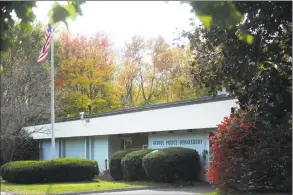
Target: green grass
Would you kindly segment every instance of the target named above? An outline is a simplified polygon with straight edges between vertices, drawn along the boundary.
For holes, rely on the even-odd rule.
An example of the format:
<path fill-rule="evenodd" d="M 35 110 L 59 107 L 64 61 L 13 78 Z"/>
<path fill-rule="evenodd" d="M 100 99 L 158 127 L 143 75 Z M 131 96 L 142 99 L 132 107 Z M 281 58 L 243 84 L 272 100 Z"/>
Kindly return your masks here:
<path fill-rule="evenodd" d="M 8 192 L 13 192 L 19 194 L 49 194 L 66 193 L 77 192 L 96 191 L 116 189 L 131 188 L 138 188 L 147 186 L 151 186 L 153 184 L 150 182 L 124 182 L 104 181 L 97 179 L 96 180 L 88 182 L 80 182 L 64 183 L 60 183 L 38 184 L 28 184 L 30 185 L 22 184 L 18 184 L 2 183 L 2 190 Z"/>

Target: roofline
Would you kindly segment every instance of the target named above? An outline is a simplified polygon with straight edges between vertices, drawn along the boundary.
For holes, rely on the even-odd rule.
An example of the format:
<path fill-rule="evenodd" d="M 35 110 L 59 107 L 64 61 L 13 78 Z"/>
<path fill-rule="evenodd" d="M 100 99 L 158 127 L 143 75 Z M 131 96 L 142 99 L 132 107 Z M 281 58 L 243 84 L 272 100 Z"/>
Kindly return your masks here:
<path fill-rule="evenodd" d="M 118 110 L 90 115 L 85 116 L 84 118 L 94 118 L 110 116 L 114 115 L 125 114 L 136 112 L 140 112 L 145 111 L 160 109 L 173 107 L 184 106 L 194 104 L 222 101 L 226 100 L 235 99 L 234 97 L 226 95 L 219 95 L 215 96 L 210 96 L 192 99 L 176 101 L 174 102 L 165 103 L 149 105 L 144 106 Z M 56 120 L 55 123 L 72 121 L 79 120 L 80 120 L 80 117 L 74 117 L 70 118 L 61 118 Z M 38 125 L 49 124 L 50 120 L 46 121 L 40 122 L 39 123 L 35 123 L 34 125 Z M 29 124 L 25 126 L 32 126 L 32 124 Z"/>

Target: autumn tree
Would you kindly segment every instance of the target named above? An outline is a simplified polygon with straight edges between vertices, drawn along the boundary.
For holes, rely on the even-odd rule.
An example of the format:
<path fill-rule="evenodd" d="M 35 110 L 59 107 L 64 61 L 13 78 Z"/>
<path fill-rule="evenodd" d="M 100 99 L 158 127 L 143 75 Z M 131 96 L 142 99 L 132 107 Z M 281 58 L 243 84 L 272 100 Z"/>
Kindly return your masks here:
<path fill-rule="evenodd" d="M 202 88 L 198 85 L 193 85 L 192 80 L 190 62 L 192 56 L 189 50 L 179 47 L 171 47 L 165 43 L 165 47 L 161 48 L 153 58 L 154 64 L 158 71 L 158 82 L 155 96 L 159 99 L 164 102 L 175 101 L 209 95 L 207 90 L 203 86 Z"/>
<path fill-rule="evenodd" d="M 156 100 L 154 96 L 158 80 L 158 76 L 159 74 L 156 65 L 156 56 L 161 54 L 159 53 L 164 49 L 159 47 L 168 47 L 162 38 L 157 39 L 153 39 L 145 40 L 142 36 L 136 35 L 132 37 L 130 42 L 126 43 L 125 47 L 124 60 L 123 70 L 122 75 L 128 75 L 128 80 L 124 84 L 125 92 L 126 92 L 124 96 L 129 97 L 130 102 L 133 102 L 133 98 L 135 97 L 135 102 L 139 104 L 147 104 L 152 103 Z"/>
<path fill-rule="evenodd" d="M 124 59 L 124 60 L 117 71 L 117 82 L 120 89 L 120 95 L 122 103 L 124 108 L 132 107 L 136 105 L 137 104 L 140 93 L 140 87 L 137 87 L 138 77 L 138 67 L 134 65 L 136 63 L 132 63 L 130 59 Z"/>
<path fill-rule="evenodd" d="M 155 38 L 146 39 L 138 35 L 135 35 L 130 42 L 126 43 L 126 47 L 124 57 L 124 62 L 120 74 L 120 83 L 123 87 L 124 91 L 123 97 L 125 102 L 131 102 L 131 106 L 134 102 L 139 105 L 154 103 L 167 102 L 191 98 L 208 95 L 206 88 L 201 88 L 192 84 L 192 78 L 190 74 L 191 69 L 190 64 L 191 55 L 189 50 L 172 46 L 168 44 L 162 36 L 159 36 Z M 128 96 L 128 100 L 124 98 Z"/>
<path fill-rule="evenodd" d="M 131 67 L 133 71 L 131 76 L 136 79 L 131 81 L 133 86 L 134 81 L 137 85 L 138 90 L 135 91 L 137 92 L 136 101 L 138 98 L 142 98 L 144 102 L 150 101 L 151 95 L 152 97 L 152 92 L 147 93 L 145 85 L 146 83 L 145 78 L 145 74 L 149 69 L 149 63 L 146 62 L 147 48 L 146 42 L 144 38 L 142 36 L 136 35 L 134 37 L 133 35 L 131 42 L 126 44 L 125 55 L 124 53 L 125 60 Z M 133 90 L 132 93 L 133 95 Z"/>
<path fill-rule="evenodd" d="M 80 35 L 75 36 L 69 33 L 64 33 L 59 37 L 60 49 L 58 53 L 59 62 L 56 82 L 58 83 L 57 89 L 64 91 L 64 95 L 62 99 L 65 116 L 76 116 L 80 111 L 84 111 L 89 114 L 105 111 L 109 111 L 120 107 L 120 101 L 116 91 L 116 87 L 113 81 L 114 71 L 113 60 L 109 48 L 109 43 L 106 37 L 100 33 L 92 37 L 87 37 Z"/>

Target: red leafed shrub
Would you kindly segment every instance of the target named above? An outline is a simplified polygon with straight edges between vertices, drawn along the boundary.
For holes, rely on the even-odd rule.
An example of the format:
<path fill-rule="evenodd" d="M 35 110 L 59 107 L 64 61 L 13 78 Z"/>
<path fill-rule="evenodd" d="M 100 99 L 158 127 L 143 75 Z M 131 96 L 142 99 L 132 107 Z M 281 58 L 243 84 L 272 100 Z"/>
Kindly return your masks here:
<path fill-rule="evenodd" d="M 262 122 L 253 122 L 249 121 L 244 113 L 225 117 L 222 123 L 218 125 L 218 129 L 209 140 L 213 143 L 211 149 L 212 155 L 210 161 L 210 166 L 208 172 L 210 182 L 221 191 L 240 191 L 247 190 L 252 191 L 256 190 L 263 191 L 291 191 L 292 185 L 292 129 L 290 124 L 270 126 Z"/>

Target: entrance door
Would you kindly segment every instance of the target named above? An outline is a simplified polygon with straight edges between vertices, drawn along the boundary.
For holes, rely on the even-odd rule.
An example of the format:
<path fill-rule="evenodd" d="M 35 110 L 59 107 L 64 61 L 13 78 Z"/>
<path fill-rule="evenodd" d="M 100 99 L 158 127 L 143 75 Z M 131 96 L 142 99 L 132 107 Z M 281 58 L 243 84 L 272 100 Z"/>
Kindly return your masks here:
<path fill-rule="evenodd" d="M 131 137 L 125 137 L 121 138 L 121 143 L 122 141 L 121 146 L 122 144 L 122 149 L 132 148 L 132 141 Z"/>

